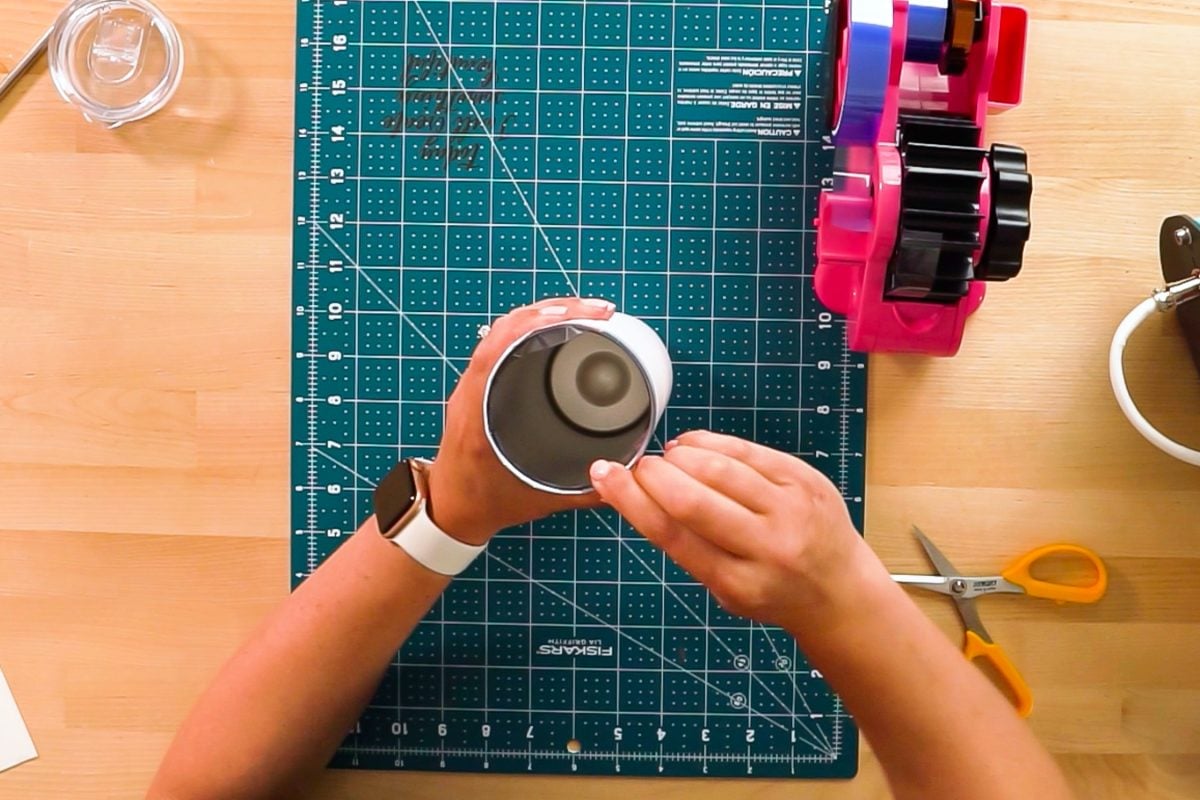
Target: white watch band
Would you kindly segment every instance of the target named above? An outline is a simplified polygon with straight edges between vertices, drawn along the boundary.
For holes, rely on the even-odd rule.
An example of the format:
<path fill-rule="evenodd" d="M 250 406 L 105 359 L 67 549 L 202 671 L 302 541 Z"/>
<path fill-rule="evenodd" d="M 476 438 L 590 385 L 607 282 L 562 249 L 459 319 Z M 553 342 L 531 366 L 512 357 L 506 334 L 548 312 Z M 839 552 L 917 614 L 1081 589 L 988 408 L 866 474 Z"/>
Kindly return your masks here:
<path fill-rule="evenodd" d="M 455 539 L 437 527 L 428 515 L 423 499 L 419 499 L 415 513 L 409 515 L 400 531 L 390 538 L 393 543 L 405 551 L 416 561 L 436 573 L 452 577 L 461 573 L 486 549 L 486 545 L 474 546 Z"/>

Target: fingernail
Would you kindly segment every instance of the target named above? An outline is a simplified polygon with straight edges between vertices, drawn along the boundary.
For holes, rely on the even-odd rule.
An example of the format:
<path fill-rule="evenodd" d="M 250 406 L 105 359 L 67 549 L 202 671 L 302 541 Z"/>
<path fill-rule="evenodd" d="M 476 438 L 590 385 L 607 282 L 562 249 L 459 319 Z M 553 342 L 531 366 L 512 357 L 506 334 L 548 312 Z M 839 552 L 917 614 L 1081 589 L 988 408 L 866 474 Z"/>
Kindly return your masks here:
<path fill-rule="evenodd" d="M 668 452 L 679 444 L 678 440 L 672 439 L 665 443 L 663 448 L 664 452 Z"/>
<path fill-rule="evenodd" d="M 603 460 L 597 460 L 590 466 L 590 475 L 593 481 L 602 481 L 610 472 L 612 466 L 610 462 Z"/>
<path fill-rule="evenodd" d="M 567 307 L 559 305 L 547 306 L 539 309 L 539 314 L 546 316 L 564 316 L 568 311 Z"/>
<path fill-rule="evenodd" d="M 593 307 L 602 308 L 608 310 L 615 310 L 615 304 L 607 300 L 600 298 L 586 298 L 582 300 L 583 304 Z"/>

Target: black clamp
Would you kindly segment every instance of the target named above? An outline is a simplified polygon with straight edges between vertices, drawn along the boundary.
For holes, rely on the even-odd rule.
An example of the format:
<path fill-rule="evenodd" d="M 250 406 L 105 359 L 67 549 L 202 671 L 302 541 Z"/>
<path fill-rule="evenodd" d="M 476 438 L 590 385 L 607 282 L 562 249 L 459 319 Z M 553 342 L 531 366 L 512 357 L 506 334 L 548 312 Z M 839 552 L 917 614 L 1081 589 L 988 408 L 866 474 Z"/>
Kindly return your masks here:
<path fill-rule="evenodd" d="M 1032 183 L 1026 152 L 1018 147 L 1000 144 L 994 144 L 987 159 L 990 176 L 991 207 L 986 245 L 976 272 L 977 279 L 992 281 L 1005 281 L 1018 275 L 1022 266 L 1025 245 L 1030 235 Z"/>

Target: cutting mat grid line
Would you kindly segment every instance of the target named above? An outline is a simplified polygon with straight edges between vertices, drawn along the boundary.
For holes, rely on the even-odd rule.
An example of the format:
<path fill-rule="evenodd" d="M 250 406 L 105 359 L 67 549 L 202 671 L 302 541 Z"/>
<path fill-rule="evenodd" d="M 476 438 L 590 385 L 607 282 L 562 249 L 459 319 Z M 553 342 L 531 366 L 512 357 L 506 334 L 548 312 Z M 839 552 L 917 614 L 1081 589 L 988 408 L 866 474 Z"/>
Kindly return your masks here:
<path fill-rule="evenodd" d="M 651 324 L 667 342 L 676 368 L 676 389 L 655 441 L 698 427 L 725 431 L 801 455 L 836 481 L 861 528 L 864 477 L 865 361 L 845 350 L 843 325 L 814 300 L 811 283 L 816 194 L 831 166 L 822 117 L 824 6 L 751 0 L 688 2 L 544 0 L 298 0 L 294 280 L 293 585 L 300 583 L 370 512 L 371 488 L 400 457 L 435 455 L 447 396 L 469 361 L 478 327 L 511 308 L 543 297 L 576 293 L 606 297 Z M 852 718 L 784 631 L 730 616 L 697 584 L 609 510 L 566 514 L 504 532 L 436 604 L 391 665 L 373 701 L 337 753 L 335 767 L 592 774 L 849 777 L 857 770 L 857 738 Z"/>

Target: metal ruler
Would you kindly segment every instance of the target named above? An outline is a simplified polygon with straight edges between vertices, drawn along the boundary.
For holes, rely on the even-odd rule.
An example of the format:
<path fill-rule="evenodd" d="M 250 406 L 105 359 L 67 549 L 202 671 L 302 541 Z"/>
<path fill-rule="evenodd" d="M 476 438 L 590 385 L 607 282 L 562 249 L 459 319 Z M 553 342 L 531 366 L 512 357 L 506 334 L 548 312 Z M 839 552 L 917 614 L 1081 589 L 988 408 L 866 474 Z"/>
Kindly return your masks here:
<path fill-rule="evenodd" d="M 816 302 L 811 287 L 814 204 L 829 166 L 821 98 L 826 9 L 787 2 L 299 0 L 295 201 L 292 575 L 301 582 L 369 514 L 372 486 L 401 456 L 435 454 L 447 396 L 470 357 L 479 325 L 534 298 L 575 293 L 607 297 L 655 327 L 667 341 L 676 367 L 676 387 L 658 441 L 694 427 L 722 430 L 804 456 L 836 481 L 861 526 L 864 476 L 865 362 L 845 349 L 843 325 Z M 700 587 L 609 511 L 569 514 L 503 533 L 469 571 L 455 581 L 399 654 L 370 706 L 335 758 L 335 766 L 381 769 L 660 775 L 849 777 L 857 770 L 857 733 L 838 700 L 783 631 L 729 616 Z"/>

